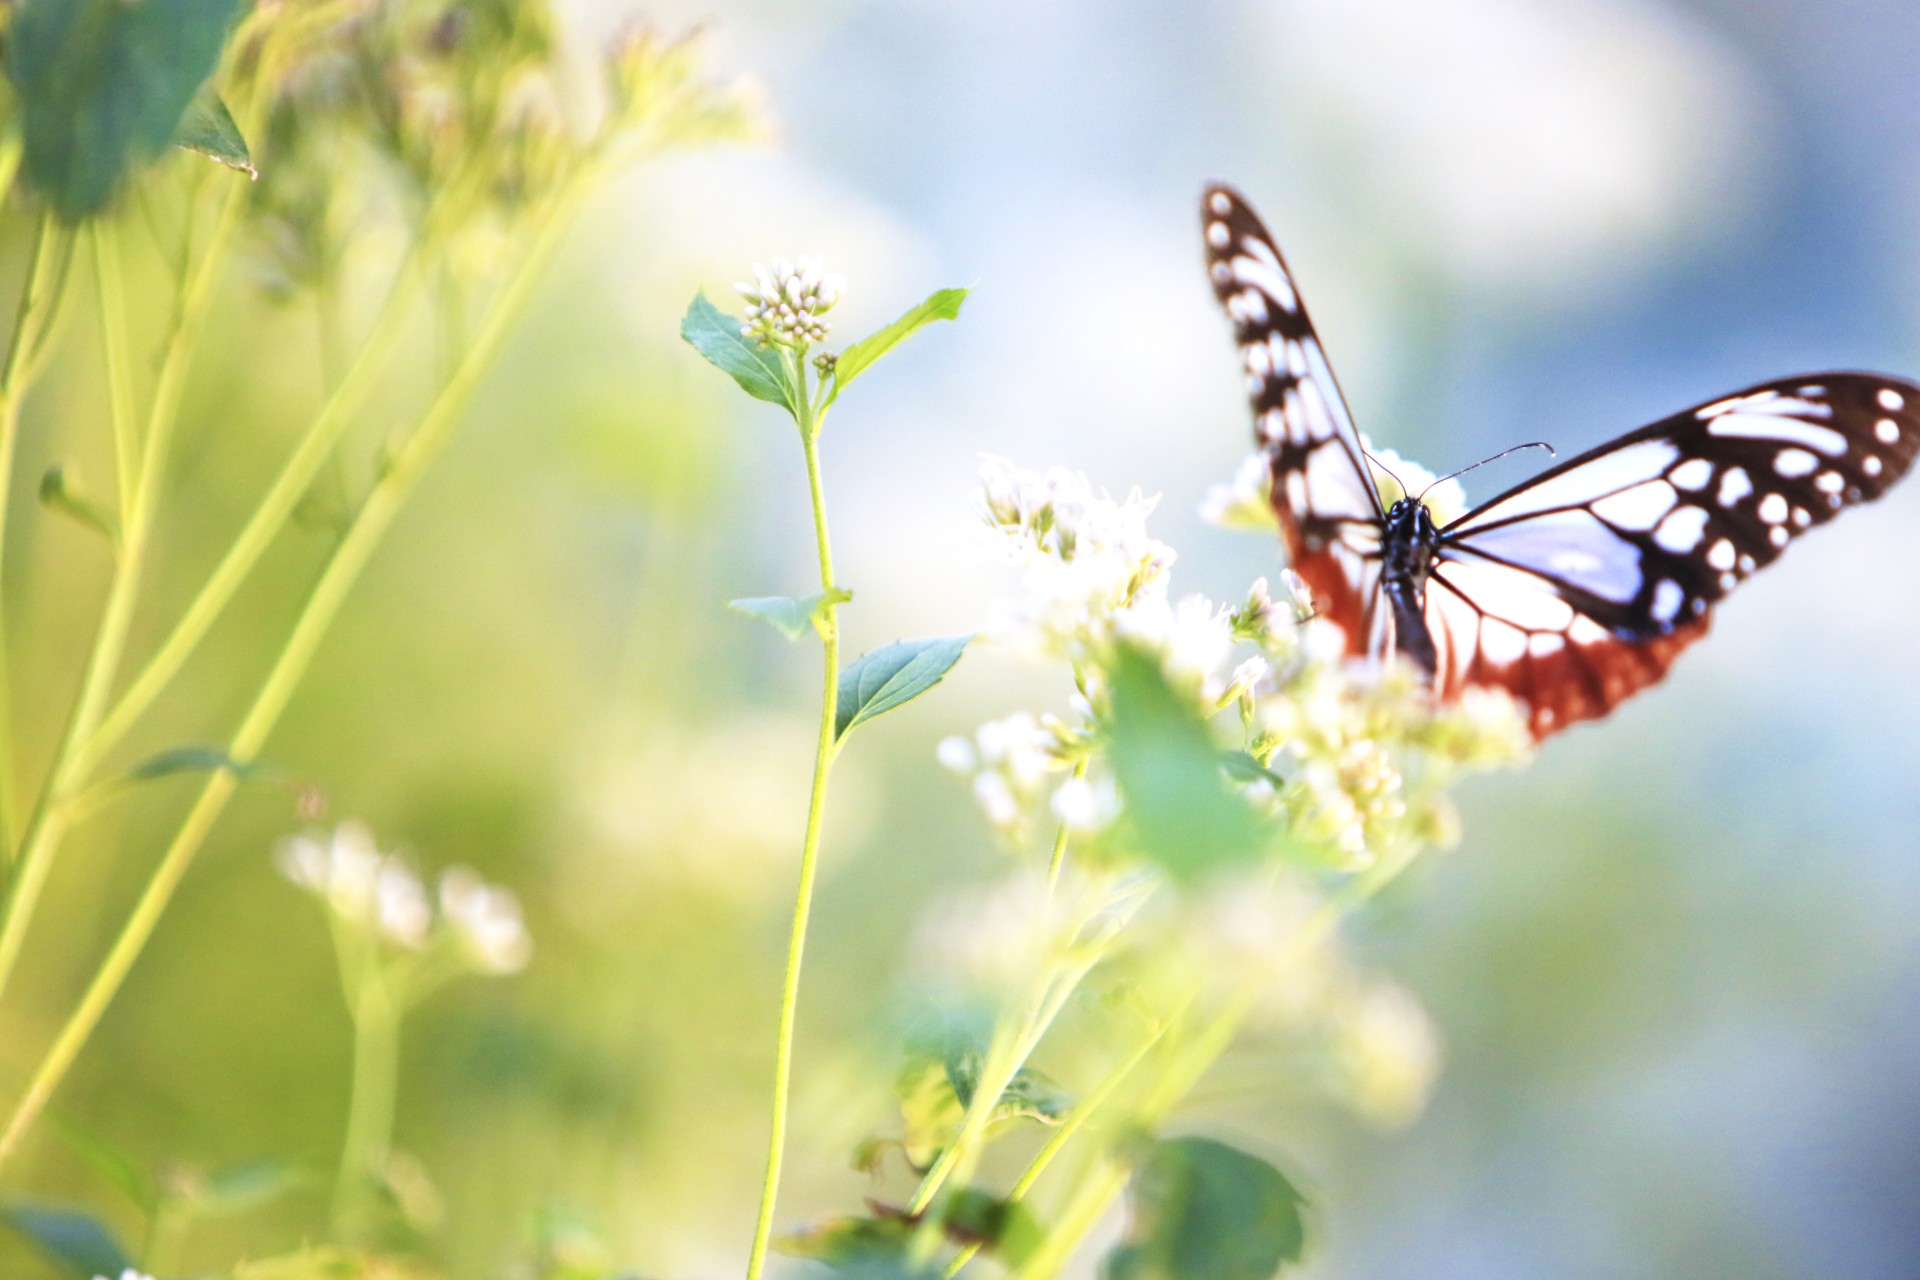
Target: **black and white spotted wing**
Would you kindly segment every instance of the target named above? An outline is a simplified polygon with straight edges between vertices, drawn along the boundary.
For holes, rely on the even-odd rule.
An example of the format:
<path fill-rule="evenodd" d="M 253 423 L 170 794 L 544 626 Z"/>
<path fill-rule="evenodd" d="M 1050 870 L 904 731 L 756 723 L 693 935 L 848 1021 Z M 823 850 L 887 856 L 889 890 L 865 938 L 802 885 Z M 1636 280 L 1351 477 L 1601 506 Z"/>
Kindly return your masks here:
<path fill-rule="evenodd" d="M 1311 587 L 1319 614 L 1335 621 L 1355 643 L 1366 643 L 1383 613 L 1377 609 L 1380 535 L 1384 512 L 1366 464 L 1363 445 L 1287 265 L 1256 214 L 1235 191 L 1216 184 L 1203 197 L 1203 232 L 1209 275 L 1216 297 L 1233 323 L 1255 419 L 1257 438 L 1268 455 L 1272 498 L 1294 568 Z"/>
<path fill-rule="evenodd" d="M 1920 448 L 1920 385 L 1876 373 L 1822 373 L 1764 383 L 1649 425 L 1545 471 L 1438 530 L 1420 614 L 1431 641 L 1433 687 L 1445 697 L 1475 686 L 1504 688 L 1526 704 L 1537 737 L 1601 714 L 1662 677 L 1677 654 L 1705 632 L 1711 606 L 1800 535 L 1850 505 L 1879 497 L 1910 469 Z M 1296 565 L 1356 654 L 1424 651 L 1387 627 L 1378 600 L 1386 525 L 1354 431 L 1277 252 L 1244 200 L 1217 186 L 1204 196 L 1203 221 L 1213 288 L 1235 324 L 1274 481 L 1272 499 Z M 1312 403 L 1332 406 L 1323 414 L 1309 407 L 1305 386 L 1325 387 Z"/>
<path fill-rule="evenodd" d="M 1663 675 L 1673 656 L 1705 630 L 1710 607 L 1752 573 L 1774 560 L 1793 539 L 1853 504 L 1877 498 L 1909 470 L 1920 447 L 1920 386 L 1879 374 L 1827 373 L 1764 383 L 1649 425 L 1551 469 L 1480 506 L 1442 529 L 1429 584 L 1427 616 L 1440 656 L 1435 685 L 1448 693 L 1476 683 L 1503 685 L 1529 703 L 1540 733 L 1598 715 Z"/>

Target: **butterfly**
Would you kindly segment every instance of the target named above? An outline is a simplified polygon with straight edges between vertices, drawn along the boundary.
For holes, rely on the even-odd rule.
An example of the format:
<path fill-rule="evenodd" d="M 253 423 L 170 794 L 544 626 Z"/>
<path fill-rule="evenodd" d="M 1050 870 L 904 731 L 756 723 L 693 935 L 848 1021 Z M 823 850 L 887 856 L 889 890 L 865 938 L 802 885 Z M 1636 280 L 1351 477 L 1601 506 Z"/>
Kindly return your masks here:
<path fill-rule="evenodd" d="M 1442 524 L 1418 495 L 1384 503 L 1370 470 L 1366 439 L 1357 431 L 1285 262 L 1251 206 L 1229 187 L 1214 184 L 1202 196 L 1202 229 L 1211 284 L 1236 333 L 1260 444 L 1272 475 L 1270 495 L 1295 570 L 1311 588 L 1318 611 L 1343 631 L 1350 655 L 1411 660 L 1443 699 L 1475 687 L 1504 689 L 1522 704 L 1535 739 L 1607 713 L 1628 696 L 1659 681 L 1679 653 L 1706 633 L 1712 606 L 1797 537 L 1854 504 L 1877 499 L 1908 471 L 1920 449 L 1920 384 L 1880 374 L 1831 372 L 1765 382 L 1662 419 L 1559 464 Z"/>

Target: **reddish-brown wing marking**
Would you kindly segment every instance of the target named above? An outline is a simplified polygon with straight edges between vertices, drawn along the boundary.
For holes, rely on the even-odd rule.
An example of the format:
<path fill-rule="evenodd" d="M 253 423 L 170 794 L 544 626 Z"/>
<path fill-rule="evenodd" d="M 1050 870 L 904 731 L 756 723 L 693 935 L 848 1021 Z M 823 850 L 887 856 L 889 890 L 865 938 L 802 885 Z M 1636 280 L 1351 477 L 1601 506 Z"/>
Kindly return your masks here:
<path fill-rule="evenodd" d="M 1920 448 L 1920 386 L 1879 374 L 1827 373 L 1768 382 L 1669 417 L 1551 469 L 1476 509 L 1442 530 L 1425 611 L 1440 654 L 1435 687 L 1448 696 L 1474 684 L 1504 687 L 1528 704 L 1536 736 L 1604 714 L 1626 697 L 1658 680 L 1678 653 L 1707 630 L 1710 607 L 1752 573 L 1777 558 L 1793 539 L 1851 505 L 1877 498 L 1909 471 Z"/>
<path fill-rule="evenodd" d="M 1271 496 L 1294 568 L 1311 587 L 1318 612 L 1341 627 L 1354 654 L 1367 653 L 1384 623 L 1386 610 L 1377 608 L 1382 507 L 1367 469 L 1361 441 L 1287 266 L 1258 217 L 1235 191 L 1217 184 L 1207 189 L 1202 202 L 1202 226 L 1209 274 L 1216 296 L 1234 324 L 1260 443 L 1266 451 L 1272 477 Z"/>

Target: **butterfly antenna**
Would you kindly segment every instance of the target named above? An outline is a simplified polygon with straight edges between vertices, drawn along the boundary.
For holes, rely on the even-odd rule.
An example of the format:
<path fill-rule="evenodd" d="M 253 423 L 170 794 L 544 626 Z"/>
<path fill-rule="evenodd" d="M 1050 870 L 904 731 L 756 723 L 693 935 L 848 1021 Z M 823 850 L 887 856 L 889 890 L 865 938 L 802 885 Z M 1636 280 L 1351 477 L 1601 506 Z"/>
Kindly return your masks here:
<path fill-rule="evenodd" d="M 1408 486 L 1378 458 L 1363 449 L 1363 453 L 1371 464 L 1378 467 L 1394 480 L 1399 487 L 1403 495 L 1408 492 Z"/>
<path fill-rule="evenodd" d="M 1499 453 L 1483 459 L 1433 481 L 1422 492 L 1419 498 L 1424 499 L 1426 493 L 1439 484 L 1464 474 L 1472 470 L 1525 449 L 1538 447 L 1546 450 L 1550 456 L 1558 457 L 1556 452 L 1551 445 L 1545 442 L 1528 442 L 1513 446 Z"/>

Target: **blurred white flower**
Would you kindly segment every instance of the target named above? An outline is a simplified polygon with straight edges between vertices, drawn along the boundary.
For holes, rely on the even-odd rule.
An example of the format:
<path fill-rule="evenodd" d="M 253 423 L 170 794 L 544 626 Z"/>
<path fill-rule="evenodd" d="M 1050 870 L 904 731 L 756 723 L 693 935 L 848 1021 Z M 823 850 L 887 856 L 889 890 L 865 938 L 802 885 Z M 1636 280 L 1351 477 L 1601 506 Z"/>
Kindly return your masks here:
<path fill-rule="evenodd" d="M 519 901 L 509 890 L 488 883 L 470 869 L 456 866 L 442 873 L 439 884 L 439 896 L 442 915 L 470 962 L 481 972 L 501 974 L 516 972 L 526 966 L 531 956 L 532 944 L 523 922 Z"/>
<path fill-rule="evenodd" d="M 413 870 L 398 857 L 380 852 L 369 829 L 363 823 L 344 821 L 330 835 L 308 832 L 286 838 L 276 849 L 276 862 L 284 878 L 322 899 L 337 917 L 357 927 L 371 929 L 387 941 L 413 950 L 425 944 L 429 921 L 424 892 Z"/>
<path fill-rule="evenodd" d="M 1366 1116 L 1384 1127 L 1401 1127 L 1415 1118 L 1424 1107 L 1440 1070 L 1442 1054 L 1438 1036 L 1425 1011 L 1411 995 L 1392 984 L 1374 983 L 1344 1002 L 1338 1022 L 1337 1040 L 1352 1102 Z"/>
<path fill-rule="evenodd" d="M 1231 480 L 1211 486 L 1203 497 L 1199 514 L 1208 522 L 1224 528 L 1249 530 L 1271 535 L 1278 532 L 1278 523 L 1271 499 L 1271 467 L 1267 452 L 1261 451 L 1249 455 L 1236 470 Z"/>
<path fill-rule="evenodd" d="M 736 283 L 734 287 L 747 303 L 744 309 L 748 323 L 741 329 L 742 335 L 798 349 L 825 339 L 830 326 L 820 318 L 838 302 L 846 289 L 843 277 L 825 272 L 824 263 L 818 256 L 803 256 L 794 263 L 777 257 L 770 265 L 754 264 L 754 281 Z"/>
<path fill-rule="evenodd" d="M 1198 595 L 1190 596 L 1169 607 L 1163 593 L 1157 592 L 1141 598 L 1115 615 L 1115 633 L 1159 653 L 1169 675 L 1200 685 L 1205 701 L 1217 700 L 1221 689 L 1218 672 L 1232 652 L 1235 640 L 1231 612 Z"/>
<path fill-rule="evenodd" d="M 1120 799 L 1113 778 L 1102 776 L 1096 779 L 1070 777 L 1054 790 L 1049 806 L 1053 814 L 1070 831 L 1077 835 L 1093 834 L 1105 829 L 1118 817 L 1121 809 Z"/>
<path fill-rule="evenodd" d="M 988 629 L 1000 641 L 1046 656 L 1076 656 L 1110 614 L 1155 591 L 1175 558 L 1171 548 L 1146 535 L 1146 519 L 1159 501 L 1133 490 L 1121 501 L 1094 489 L 1084 475 L 1054 467 L 1043 474 L 1019 468 L 1004 459 L 989 456 L 983 462 L 976 502 L 988 526 L 998 534 L 1003 554 L 1022 571 L 1020 595 L 997 606 Z"/>
<path fill-rule="evenodd" d="M 1052 716 L 1038 717 L 1026 712 L 1018 712 L 980 726 L 971 740 L 956 736 L 943 740 L 935 752 L 941 764 L 958 773 L 972 776 L 972 791 L 993 826 L 1005 836 L 1016 837 L 1025 830 L 1030 811 L 1037 805 L 1047 777 L 1068 766 L 1063 754 L 1073 730 Z"/>
<path fill-rule="evenodd" d="M 153 1280 L 155 1278 L 130 1267 L 123 1269 L 117 1280 Z M 97 1273 L 93 1280 L 111 1280 L 111 1278 Z"/>

